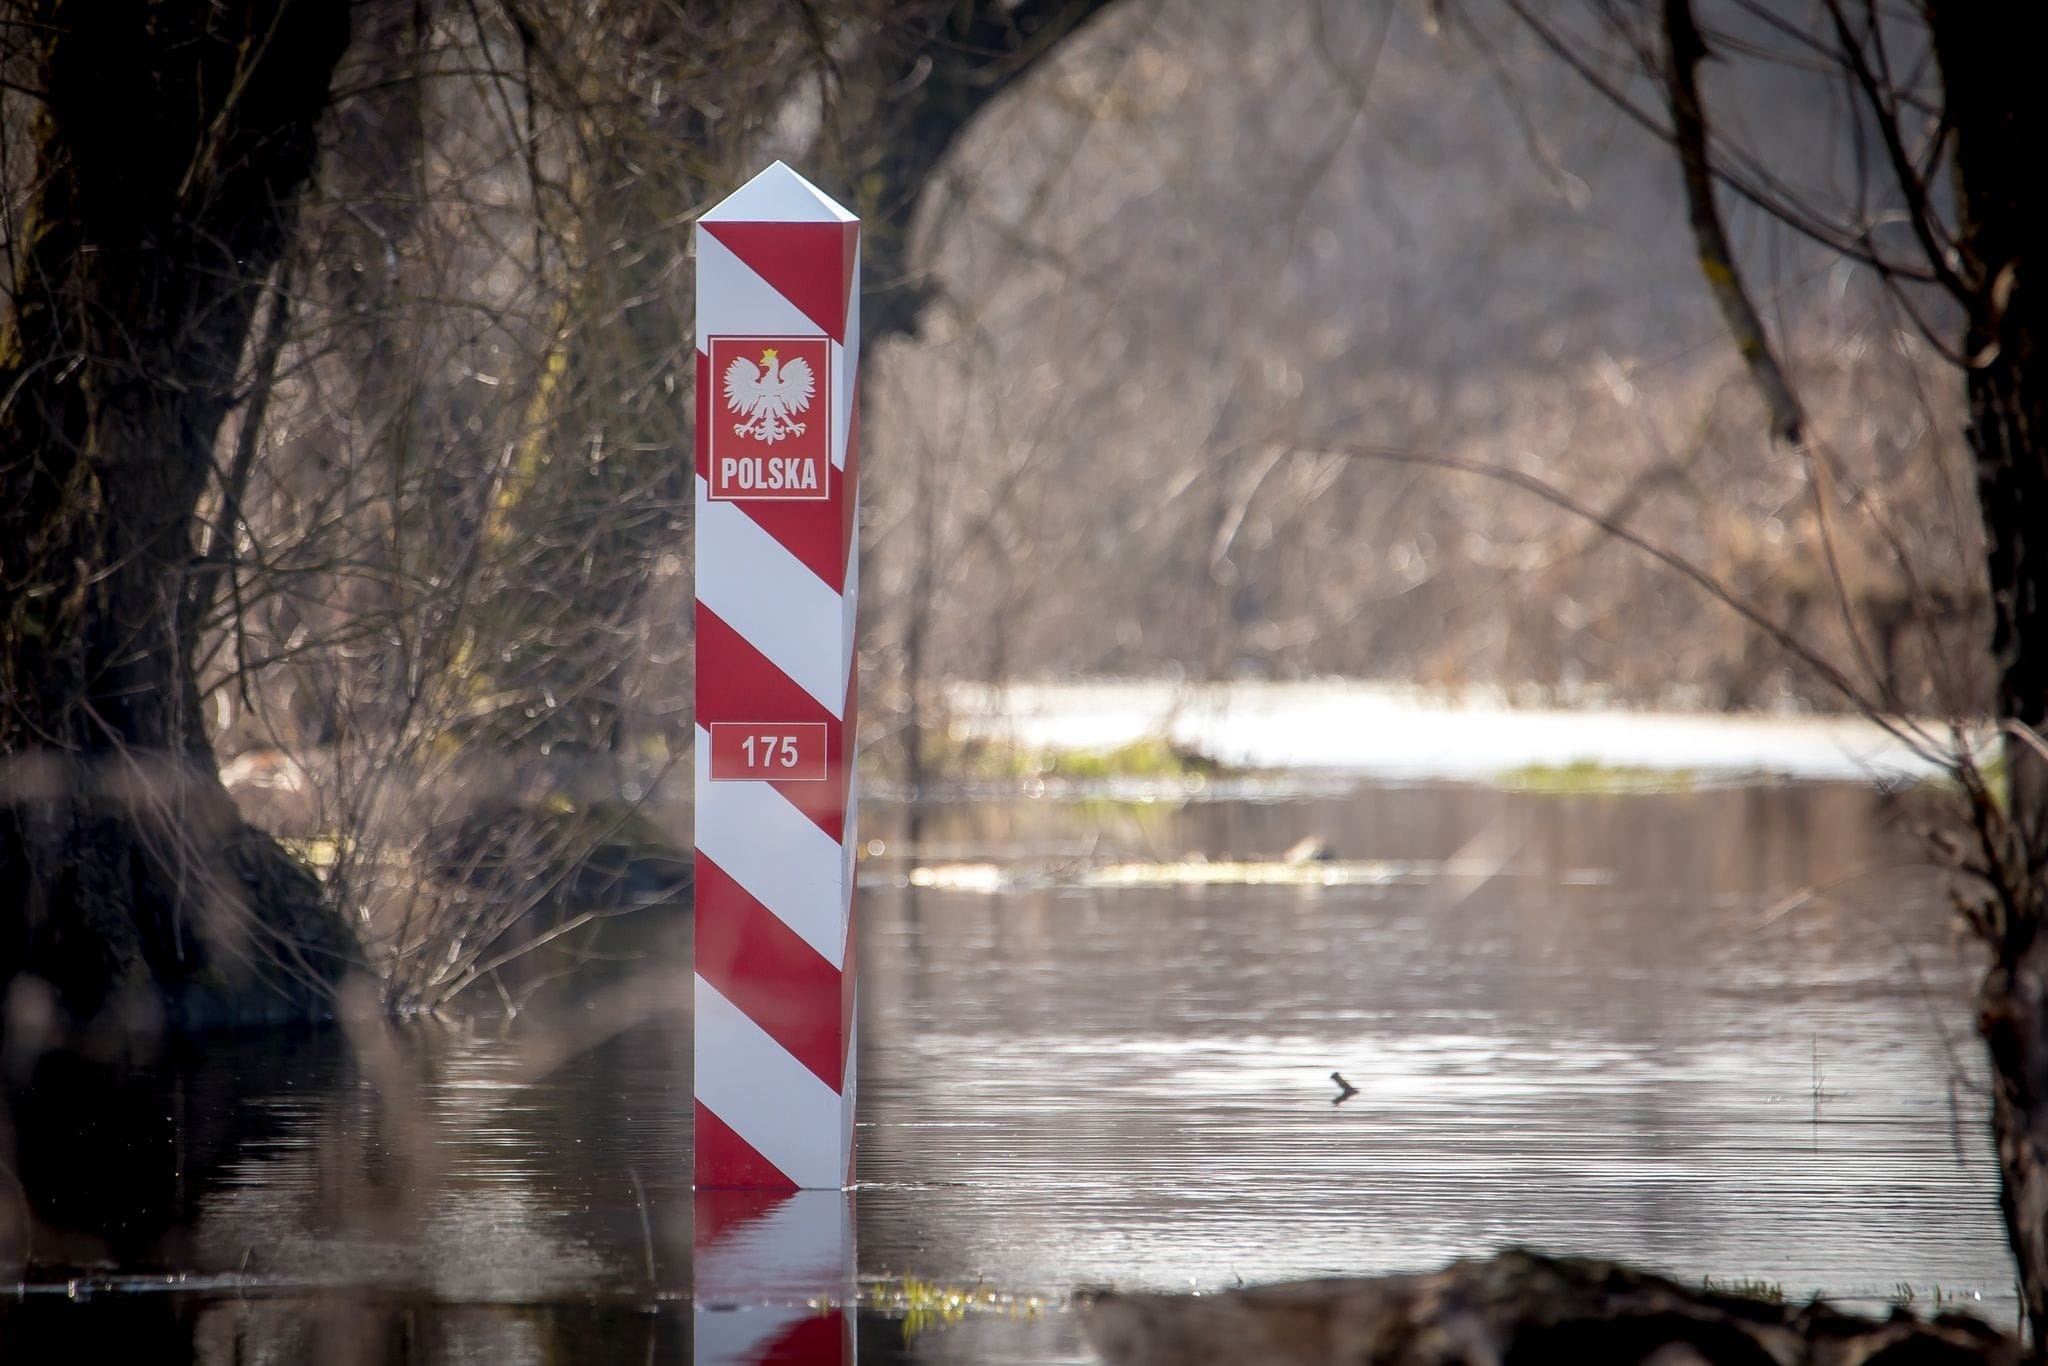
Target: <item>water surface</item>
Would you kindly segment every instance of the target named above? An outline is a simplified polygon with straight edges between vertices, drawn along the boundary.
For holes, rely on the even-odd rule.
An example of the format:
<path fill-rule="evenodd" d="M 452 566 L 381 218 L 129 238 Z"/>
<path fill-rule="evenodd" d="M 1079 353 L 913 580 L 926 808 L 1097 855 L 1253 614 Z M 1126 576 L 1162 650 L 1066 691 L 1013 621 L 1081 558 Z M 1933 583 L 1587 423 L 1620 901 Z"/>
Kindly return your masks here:
<path fill-rule="evenodd" d="M 1962 1297 L 2005 1322 L 2014 1314 L 1967 995 L 1974 969 L 1886 799 L 1860 787 L 1731 788 L 1649 796 L 1536 796 L 1441 784 L 1183 804 L 997 800 L 952 803 L 927 814 L 913 849 L 901 808 L 869 805 L 862 917 L 860 1186 L 854 1196 L 863 1361 L 1089 1361 L 1064 1295 L 1079 1284 L 1164 1288 L 1416 1269 L 1512 1243 L 1625 1258 L 1685 1277 L 1762 1280 L 1876 1309 L 1900 1295 Z M 18 1294 L 0 1310 L 0 1357 L 31 1360 L 185 1354 L 203 1362 L 690 1360 L 692 1274 L 688 981 L 671 926 L 646 926 L 610 983 L 518 1018 L 274 1035 L 125 1057 L 20 1059 L 6 1124 L 19 1205 L 0 1247 Z M 1391 860 L 1397 876 L 1343 886 L 1070 887 L 1061 870 L 1186 856 L 1271 858 L 1310 835 L 1343 860 Z M 995 1291 L 997 1303 L 958 1320 L 887 1312 L 907 1282 Z M 1035 873 L 1007 892 L 914 887 L 912 867 L 983 861 Z M 766 1281 L 721 1297 L 787 1303 L 802 1290 Z M 1334 1069 L 1360 1092 L 1335 1106 Z"/>

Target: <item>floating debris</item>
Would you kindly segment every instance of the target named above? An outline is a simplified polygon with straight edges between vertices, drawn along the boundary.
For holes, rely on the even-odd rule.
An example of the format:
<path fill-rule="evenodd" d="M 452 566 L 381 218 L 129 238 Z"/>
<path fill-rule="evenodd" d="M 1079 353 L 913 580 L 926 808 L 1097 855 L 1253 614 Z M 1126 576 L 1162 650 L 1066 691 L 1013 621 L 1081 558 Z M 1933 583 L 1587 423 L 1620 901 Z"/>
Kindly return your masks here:
<path fill-rule="evenodd" d="M 886 1283 L 866 1288 L 860 1298 L 862 1308 L 902 1318 L 906 1337 L 963 1320 L 971 1314 L 994 1314 L 1015 1318 L 1034 1318 L 1059 1303 L 1055 1298 L 1033 1294 L 1003 1292 L 979 1283 L 972 1286 L 949 1285 L 907 1276 L 898 1283 Z"/>

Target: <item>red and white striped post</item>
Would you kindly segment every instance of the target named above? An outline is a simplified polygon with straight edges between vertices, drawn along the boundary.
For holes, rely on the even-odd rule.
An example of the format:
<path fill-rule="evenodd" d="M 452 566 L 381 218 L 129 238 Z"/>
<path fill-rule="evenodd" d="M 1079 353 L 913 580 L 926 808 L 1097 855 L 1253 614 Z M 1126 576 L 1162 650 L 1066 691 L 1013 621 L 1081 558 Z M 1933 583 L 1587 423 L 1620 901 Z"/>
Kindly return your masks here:
<path fill-rule="evenodd" d="M 858 220 L 779 161 L 702 216 L 696 228 L 696 808 L 694 1184 L 700 1189 L 837 1190 L 852 1185 L 855 1083 L 854 796 L 858 298 Z"/>
<path fill-rule="evenodd" d="M 855 1276 L 852 1198 L 856 1039 L 853 921 L 857 429 L 858 221 L 779 161 L 703 216 L 697 226 L 696 572 L 695 1265 L 694 1359 L 705 1364 L 852 1361 Z"/>

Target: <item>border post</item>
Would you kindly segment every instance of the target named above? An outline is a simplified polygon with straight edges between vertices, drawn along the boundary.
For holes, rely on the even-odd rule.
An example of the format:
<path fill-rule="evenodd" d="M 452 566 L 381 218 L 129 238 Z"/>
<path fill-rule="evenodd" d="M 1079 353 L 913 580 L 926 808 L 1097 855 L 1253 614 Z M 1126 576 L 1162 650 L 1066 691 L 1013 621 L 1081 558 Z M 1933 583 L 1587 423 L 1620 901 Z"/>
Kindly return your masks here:
<path fill-rule="evenodd" d="M 838 1190 L 852 1185 L 855 1082 L 854 793 L 858 300 L 859 220 L 779 161 L 699 218 L 696 228 L 695 1104 L 693 1182 L 699 1190 Z"/>

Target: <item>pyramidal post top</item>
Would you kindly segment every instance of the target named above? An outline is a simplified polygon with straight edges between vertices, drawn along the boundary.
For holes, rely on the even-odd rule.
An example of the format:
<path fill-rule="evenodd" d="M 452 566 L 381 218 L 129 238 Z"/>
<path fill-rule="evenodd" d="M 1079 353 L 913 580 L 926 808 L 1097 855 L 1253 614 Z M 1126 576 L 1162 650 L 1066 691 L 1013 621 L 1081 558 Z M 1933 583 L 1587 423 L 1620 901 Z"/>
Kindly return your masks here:
<path fill-rule="evenodd" d="M 700 221 L 716 223 L 807 222 L 826 224 L 851 224 L 859 220 L 786 164 L 778 159 L 701 216 Z"/>

